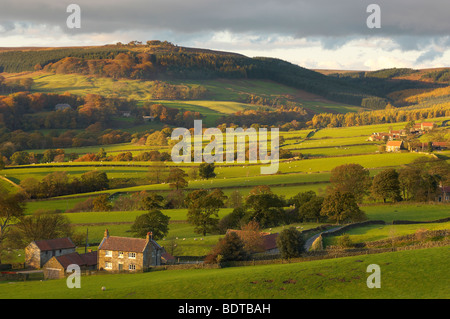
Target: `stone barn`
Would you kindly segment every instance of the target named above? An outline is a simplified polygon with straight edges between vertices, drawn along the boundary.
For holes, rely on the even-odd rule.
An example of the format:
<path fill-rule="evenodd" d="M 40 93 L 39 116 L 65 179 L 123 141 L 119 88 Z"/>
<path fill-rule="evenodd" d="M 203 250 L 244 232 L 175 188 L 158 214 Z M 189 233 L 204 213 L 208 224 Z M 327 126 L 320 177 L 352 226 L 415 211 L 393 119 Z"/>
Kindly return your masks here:
<path fill-rule="evenodd" d="M 38 269 L 42 268 L 45 263 L 55 256 L 59 256 L 69 254 L 75 252 L 76 246 L 69 237 L 65 238 L 61 238 L 45 240 L 39 240 L 31 242 L 25 249 L 25 263 L 26 267 Z"/>
<path fill-rule="evenodd" d="M 97 266 L 97 252 L 92 252 L 81 254 L 76 252 L 68 254 L 59 256 L 55 256 L 50 259 L 43 267 L 44 277 L 46 279 L 55 279 L 64 278 L 66 275 L 67 267 L 72 264 L 75 264 L 79 266 L 81 270 L 96 270 Z"/>

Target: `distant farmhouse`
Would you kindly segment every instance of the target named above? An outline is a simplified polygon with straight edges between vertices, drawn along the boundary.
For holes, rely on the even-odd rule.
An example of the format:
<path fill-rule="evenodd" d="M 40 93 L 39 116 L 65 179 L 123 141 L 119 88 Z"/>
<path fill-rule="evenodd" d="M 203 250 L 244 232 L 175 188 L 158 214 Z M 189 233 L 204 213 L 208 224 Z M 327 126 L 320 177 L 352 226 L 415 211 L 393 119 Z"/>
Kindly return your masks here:
<path fill-rule="evenodd" d="M 141 271 L 153 266 L 157 266 L 161 265 L 161 255 L 163 252 L 163 248 L 151 238 L 150 232 L 145 239 L 124 237 L 109 236 L 109 230 L 105 230 L 104 237 L 98 248 L 98 262 L 97 269 L 102 270 L 115 272 L 118 271 Z"/>
<path fill-rule="evenodd" d="M 55 256 L 50 259 L 43 267 L 44 274 L 44 278 L 49 279 L 57 279 L 65 277 L 68 266 L 74 264 L 79 266 L 81 270 L 97 270 L 97 252 L 92 252 L 81 254 L 75 252 L 73 253 L 67 254 L 59 256 Z"/>
<path fill-rule="evenodd" d="M 442 186 L 439 188 L 439 192 L 436 199 L 437 202 L 450 202 L 450 186 Z"/>
<path fill-rule="evenodd" d="M 71 109 L 71 106 L 68 104 L 57 104 L 55 107 L 55 111 L 69 109 Z"/>
<path fill-rule="evenodd" d="M 434 127 L 434 123 L 430 122 L 422 122 L 422 123 L 414 125 L 413 129 L 414 128 L 416 130 L 420 130 L 425 131 L 432 130 Z"/>
<path fill-rule="evenodd" d="M 42 268 L 46 262 L 48 262 L 52 257 L 56 256 L 60 256 L 76 252 L 75 251 L 76 246 L 70 238 L 56 238 L 58 239 L 40 240 L 31 242 L 25 249 L 25 263 L 27 267 L 38 269 Z"/>
<path fill-rule="evenodd" d="M 150 121 L 153 122 L 155 118 L 154 116 L 142 116 L 143 120 L 146 122 Z"/>
<path fill-rule="evenodd" d="M 388 141 L 386 145 L 386 151 L 389 152 L 399 152 L 402 148 L 403 150 L 403 141 Z"/>

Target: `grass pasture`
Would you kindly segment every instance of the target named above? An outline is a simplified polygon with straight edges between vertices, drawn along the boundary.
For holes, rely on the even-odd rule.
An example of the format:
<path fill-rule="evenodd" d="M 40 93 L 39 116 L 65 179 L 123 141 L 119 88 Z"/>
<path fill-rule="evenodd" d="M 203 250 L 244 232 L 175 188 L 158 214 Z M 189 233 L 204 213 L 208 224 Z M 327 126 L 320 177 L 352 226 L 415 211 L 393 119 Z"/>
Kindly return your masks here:
<path fill-rule="evenodd" d="M 357 228 L 349 230 L 345 233 L 350 236 L 352 243 L 359 243 L 375 241 L 381 240 L 412 234 L 419 230 L 439 230 L 450 229 L 450 221 L 445 223 L 437 223 L 415 224 L 389 225 L 382 226 L 378 225 L 371 225 Z M 325 245 L 337 245 L 337 235 L 332 237 L 327 237 L 323 240 Z"/>
<path fill-rule="evenodd" d="M 0 298 L 38 298 L 73 299 L 77 298 L 108 299 L 136 298 L 207 299 L 303 299 L 316 298 L 345 299 L 349 298 L 360 299 L 387 299 L 450 298 L 450 289 L 447 265 L 450 261 L 450 247 L 436 248 L 340 258 L 299 263 L 265 265 L 249 267 L 235 267 L 220 269 L 171 270 L 145 273 L 93 276 L 82 277 L 81 289 L 68 289 L 65 280 L 18 282 L 12 284 L 0 283 Z M 366 282 L 368 275 L 366 269 L 369 264 L 378 264 L 381 268 L 381 289 L 368 289 Z M 106 291 L 100 290 L 104 286 Z"/>

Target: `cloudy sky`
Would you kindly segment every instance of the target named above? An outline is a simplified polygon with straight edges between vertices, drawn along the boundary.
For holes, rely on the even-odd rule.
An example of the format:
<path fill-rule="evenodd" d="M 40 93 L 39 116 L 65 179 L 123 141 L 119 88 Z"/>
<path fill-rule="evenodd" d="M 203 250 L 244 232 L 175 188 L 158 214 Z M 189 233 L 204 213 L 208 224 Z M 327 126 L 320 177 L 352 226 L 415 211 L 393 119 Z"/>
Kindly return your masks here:
<path fill-rule="evenodd" d="M 0 21 L 0 47 L 38 46 L 64 46 L 97 45 L 120 42 L 157 40 L 166 40 L 178 45 L 236 52 L 249 56 L 267 56 L 280 58 L 309 68 L 367 70 L 395 67 L 428 68 L 450 66 L 450 1 L 445 0 L 237 0 L 59 0 L 1 0 Z M 70 14 L 65 10 L 72 3 L 81 7 L 81 29 L 68 29 L 66 22 Z M 366 11 L 369 4 L 378 4 L 381 10 L 381 28 L 368 28 L 367 19 L 372 13 Z"/>

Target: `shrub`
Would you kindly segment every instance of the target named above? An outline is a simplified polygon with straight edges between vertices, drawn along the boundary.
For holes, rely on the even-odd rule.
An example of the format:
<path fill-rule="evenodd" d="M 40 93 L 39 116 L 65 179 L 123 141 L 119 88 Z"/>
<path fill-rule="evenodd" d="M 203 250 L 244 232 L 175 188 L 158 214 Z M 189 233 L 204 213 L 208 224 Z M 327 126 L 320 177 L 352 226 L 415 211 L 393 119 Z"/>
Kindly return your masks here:
<path fill-rule="evenodd" d="M 299 257 L 302 252 L 303 252 L 304 248 L 304 240 L 302 234 L 297 230 L 293 226 L 288 229 L 284 229 L 279 235 L 277 239 L 277 246 L 280 250 L 281 258 L 286 259 Z"/>
<path fill-rule="evenodd" d="M 211 253 L 205 258 L 204 263 L 217 263 L 231 261 L 239 261 L 247 259 L 247 253 L 244 247 L 244 243 L 235 232 L 229 232 L 224 238 L 220 239 L 217 245 L 213 249 Z"/>
<path fill-rule="evenodd" d="M 338 237 L 337 243 L 339 247 L 344 248 L 349 248 L 353 247 L 353 244 L 351 240 L 349 235 L 347 234 L 341 235 L 343 236 Z"/>

